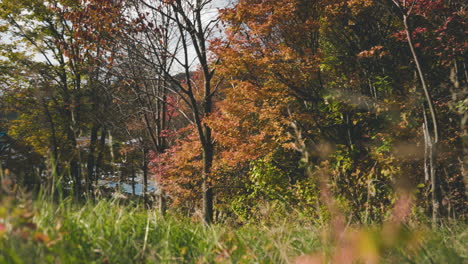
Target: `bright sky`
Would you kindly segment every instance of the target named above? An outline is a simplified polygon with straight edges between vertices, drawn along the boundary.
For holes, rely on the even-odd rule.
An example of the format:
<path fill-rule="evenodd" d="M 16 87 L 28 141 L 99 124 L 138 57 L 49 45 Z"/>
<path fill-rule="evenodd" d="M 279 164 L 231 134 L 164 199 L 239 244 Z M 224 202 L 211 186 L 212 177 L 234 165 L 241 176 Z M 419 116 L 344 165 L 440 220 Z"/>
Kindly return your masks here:
<path fill-rule="evenodd" d="M 230 6 L 237 0 L 213 0 L 208 7 L 206 12 L 203 15 L 203 23 L 207 23 L 216 17 L 218 13 L 218 9 L 221 8 L 228 7 L 226 6 Z M 13 42 L 14 40 L 12 35 L 7 33 L 0 33 L 0 43 L 9 44 Z M 33 58 L 37 61 L 44 61 L 46 60 L 43 55 L 39 53 L 35 53 Z M 190 53 L 190 57 L 195 57 L 195 53 L 193 49 L 192 49 Z M 16 47 L 20 50 L 23 50 L 27 48 L 23 47 L 18 47 L 20 46 Z M 0 56 L 0 59 L 7 59 L 1 56 Z M 152 2 L 153 1 L 149 0 L 148 3 Z"/>

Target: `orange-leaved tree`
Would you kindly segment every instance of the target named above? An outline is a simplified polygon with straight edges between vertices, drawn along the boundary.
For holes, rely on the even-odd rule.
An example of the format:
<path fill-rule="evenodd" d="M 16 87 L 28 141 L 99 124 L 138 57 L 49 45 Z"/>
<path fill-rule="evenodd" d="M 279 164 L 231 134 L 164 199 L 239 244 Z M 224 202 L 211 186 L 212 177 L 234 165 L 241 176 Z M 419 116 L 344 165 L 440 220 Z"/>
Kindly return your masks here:
<path fill-rule="evenodd" d="M 226 26 L 226 38 L 218 42 L 214 49 L 221 62 L 219 74 L 230 83 L 223 90 L 224 100 L 217 104 L 217 113 L 209 118 L 207 122 L 213 129 L 215 138 L 219 144 L 218 150 L 220 162 L 216 165 L 217 173 L 221 174 L 226 173 L 226 168 L 230 168 L 232 176 L 238 177 L 237 171 L 247 171 L 260 181 L 260 174 L 271 175 L 283 170 L 285 179 L 275 179 L 287 186 L 293 186 L 305 173 L 298 172 L 299 158 L 292 145 L 291 126 L 294 121 L 301 120 L 300 127 L 316 140 L 321 139 L 320 122 L 324 117 L 318 110 L 323 103 L 323 87 L 320 68 L 321 56 L 319 47 L 320 15 L 326 3 L 322 1 L 307 1 L 295 0 L 265 1 L 241 0 L 234 7 L 223 9 L 221 17 Z M 285 155 L 291 158 L 287 163 L 279 157 Z M 288 196 L 291 189 L 286 187 L 283 195 Z M 246 189 L 250 188 L 247 181 Z"/>

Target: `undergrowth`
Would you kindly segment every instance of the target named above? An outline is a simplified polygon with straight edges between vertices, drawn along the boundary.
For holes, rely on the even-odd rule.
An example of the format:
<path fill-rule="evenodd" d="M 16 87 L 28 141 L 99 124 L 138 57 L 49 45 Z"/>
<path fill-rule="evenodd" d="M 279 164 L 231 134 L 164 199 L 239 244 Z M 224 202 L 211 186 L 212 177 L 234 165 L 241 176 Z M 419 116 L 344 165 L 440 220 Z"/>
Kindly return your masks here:
<path fill-rule="evenodd" d="M 463 263 L 467 256 L 467 233 L 465 224 L 448 223 L 443 225 L 436 231 L 424 226 L 411 226 L 394 224 L 389 226 L 345 227 L 346 231 L 335 237 L 331 226 L 319 226 L 300 221 L 291 216 L 264 224 L 254 223 L 236 227 L 219 224 L 207 226 L 189 219 L 167 215 L 162 217 L 154 210 L 146 210 L 137 205 L 124 205 L 115 200 L 103 200 L 78 205 L 70 200 L 64 200 L 58 203 L 42 200 L 33 202 L 29 199 L 23 199 L 4 197 L 0 206 L 0 263 L 180 263 L 349 263 L 353 262 L 380 263 Z"/>

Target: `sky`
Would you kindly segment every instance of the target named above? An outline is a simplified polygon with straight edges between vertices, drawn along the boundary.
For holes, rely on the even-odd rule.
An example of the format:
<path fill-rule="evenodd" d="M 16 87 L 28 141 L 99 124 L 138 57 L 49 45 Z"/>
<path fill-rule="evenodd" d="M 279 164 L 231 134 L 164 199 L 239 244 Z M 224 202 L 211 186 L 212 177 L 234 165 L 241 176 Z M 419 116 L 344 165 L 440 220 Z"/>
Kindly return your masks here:
<path fill-rule="evenodd" d="M 203 23 L 209 23 L 213 19 L 215 19 L 218 14 L 218 9 L 227 7 L 232 5 L 237 0 L 213 0 L 209 5 L 206 12 L 204 12 L 202 17 Z M 7 32 L 5 33 L 0 33 L 0 44 L 11 44 L 14 40 L 13 35 Z M 38 52 L 36 52 L 32 54 L 34 59 L 35 60 L 41 62 L 45 62 L 46 60 L 44 56 Z M 195 52 L 192 48 L 189 55 L 191 58 L 195 58 Z M 17 48 L 19 51 L 27 49 L 25 47 L 17 46 Z M 0 60 L 5 60 L 6 58 L 0 55 Z M 154 0 L 147 0 L 148 3 L 154 2 Z M 2 21 L 0 21 L 0 24 L 2 24 Z M 194 64 L 193 67 L 197 67 Z"/>

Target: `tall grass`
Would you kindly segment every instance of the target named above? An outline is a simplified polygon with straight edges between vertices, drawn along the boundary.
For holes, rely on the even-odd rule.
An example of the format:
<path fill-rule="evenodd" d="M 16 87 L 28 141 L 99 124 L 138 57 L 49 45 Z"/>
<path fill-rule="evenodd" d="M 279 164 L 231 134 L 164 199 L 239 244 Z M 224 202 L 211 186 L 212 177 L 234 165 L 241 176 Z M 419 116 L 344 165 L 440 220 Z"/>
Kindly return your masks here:
<path fill-rule="evenodd" d="M 236 228 L 220 224 L 207 226 L 189 219 L 170 216 L 162 217 L 152 210 L 148 211 L 137 205 L 122 205 L 116 200 L 103 200 L 79 205 L 67 199 L 58 203 L 42 200 L 33 203 L 28 200 L 3 198 L 0 207 L 0 263 L 316 263 L 311 259 L 297 258 L 302 255 L 324 254 L 330 256 L 341 250 L 337 243 L 329 238 L 327 228 L 310 225 L 292 218 L 278 219 L 277 224 L 248 224 Z M 380 253 L 378 262 L 385 263 L 462 263 L 466 261 L 468 244 L 466 224 L 447 224 L 435 233 L 428 228 L 420 227 L 406 228 L 409 235 L 416 237 L 412 243 L 395 244 Z M 372 243 L 384 245 L 378 241 L 385 239 L 380 227 L 370 227 L 366 229 L 356 229 L 355 235 L 373 238 Z M 333 257 L 328 259 L 333 263 Z"/>

